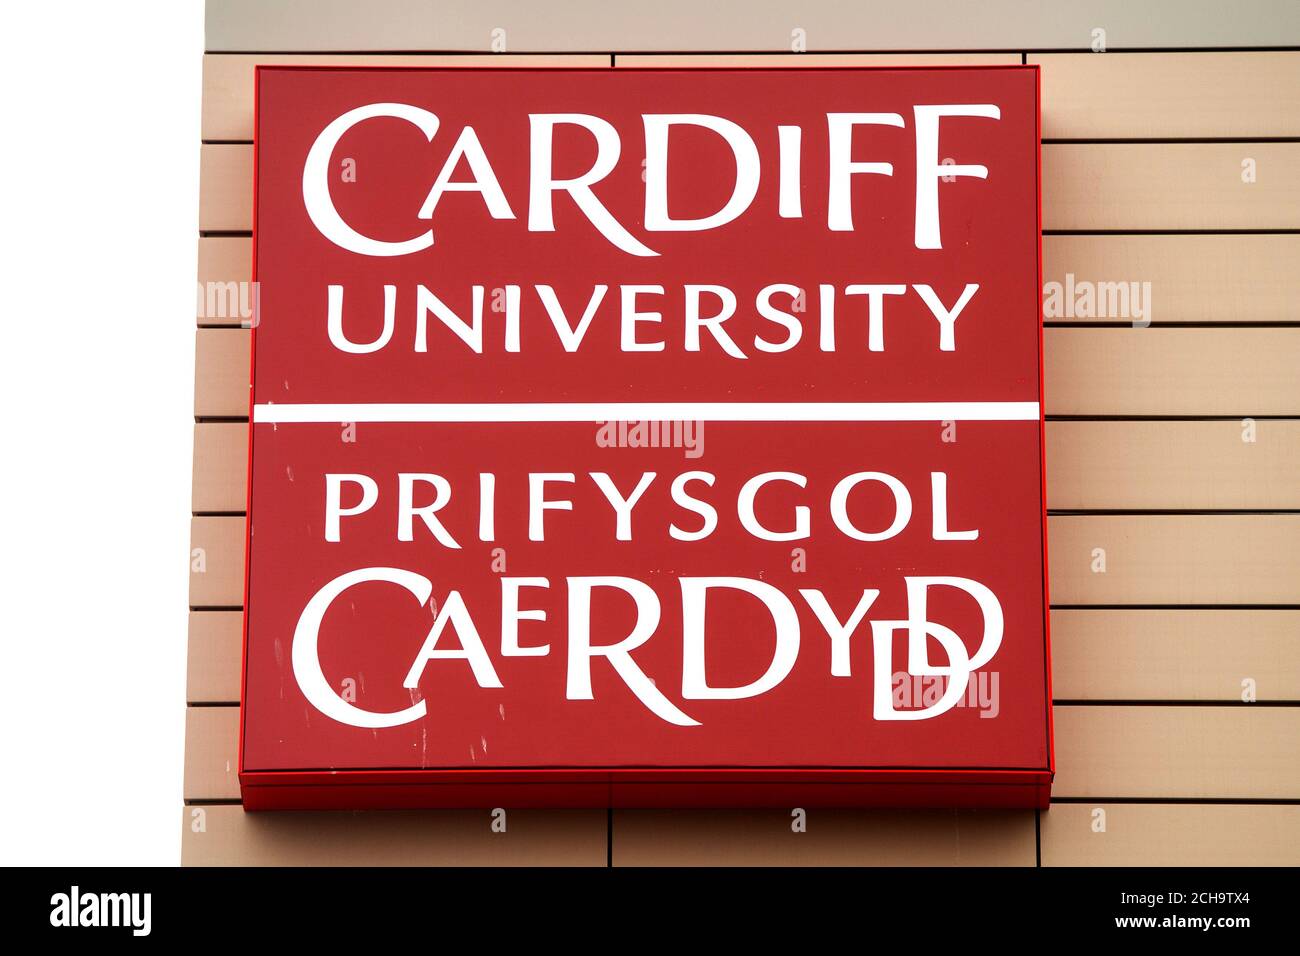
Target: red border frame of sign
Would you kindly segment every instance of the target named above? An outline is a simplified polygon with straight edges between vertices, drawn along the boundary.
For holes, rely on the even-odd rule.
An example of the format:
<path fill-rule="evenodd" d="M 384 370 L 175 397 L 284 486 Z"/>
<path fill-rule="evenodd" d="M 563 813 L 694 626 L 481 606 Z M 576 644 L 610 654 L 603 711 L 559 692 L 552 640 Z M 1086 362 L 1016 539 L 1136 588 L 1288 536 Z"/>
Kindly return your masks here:
<path fill-rule="evenodd" d="M 750 807 L 889 807 L 1048 808 L 1055 772 L 1046 496 L 1043 322 L 1039 314 L 1039 452 L 1043 563 L 1044 665 L 1048 767 L 1043 769 L 865 767 L 861 768 L 553 768 L 330 769 L 281 771 L 245 771 L 244 752 L 249 590 L 250 584 L 254 377 L 259 311 L 255 311 L 250 329 L 248 440 L 245 520 L 238 773 L 244 810 L 395 809 L 511 806 L 515 808 Z M 785 67 L 781 70 L 870 72 L 1032 70 L 1035 76 L 1036 224 L 1038 241 L 1036 289 L 1042 289 L 1042 106 L 1041 69 L 1037 64 L 997 65 Z M 266 69 L 308 71 L 458 72 L 485 67 L 439 67 L 258 64 L 254 70 L 252 281 L 257 283 L 258 117 L 261 72 Z M 718 72 L 758 67 L 696 67 L 626 68 L 640 72 Z M 506 67 L 491 68 L 511 72 L 602 72 L 592 67 Z"/>

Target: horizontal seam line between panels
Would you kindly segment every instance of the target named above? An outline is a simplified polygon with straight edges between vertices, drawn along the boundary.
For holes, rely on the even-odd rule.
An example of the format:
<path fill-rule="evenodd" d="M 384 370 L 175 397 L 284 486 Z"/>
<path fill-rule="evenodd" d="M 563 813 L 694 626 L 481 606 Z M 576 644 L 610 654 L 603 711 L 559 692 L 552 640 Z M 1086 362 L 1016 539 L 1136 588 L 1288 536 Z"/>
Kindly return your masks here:
<path fill-rule="evenodd" d="M 1244 136 L 1192 136 L 1176 137 L 1172 136 L 1154 137 L 1044 137 L 1040 142 L 1044 145 L 1130 145 L 1163 144 L 1177 145 L 1186 144 L 1227 144 L 1238 143 L 1261 144 L 1277 143 L 1281 144 L 1300 143 L 1300 136 L 1286 134 L 1282 135 Z"/>
<path fill-rule="evenodd" d="M 1104 803 L 1127 804 L 1224 805 L 1275 806 L 1287 806 L 1300 805 L 1300 798 L 1242 798 L 1212 797 L 1175 797 L 1171 796 L 1143 797 L 1099 797 L 1077 796 L 1057 796 L 1053 794 L 1050 801 L 1054 804 L 1093 804 Z"/>
<path fill-rule="evenodd" d="M 1260 707 L 1278 709 L 1294 708 L 1300 705 L 1300 699 L 1262 700 L 1251 702 L 1236 700 L 1204 699 L 1174 699 L 1170 700 L 1110 698 L 1106 699 L 1052 699 L 1053 706 L 1078 707 L 1115 707 L 1119 706 L 1148 707 L 1207 708 L 1211 707 L 1228 708 L 1247 708 Z"/>
<path fill-rule="evenodd" d="M 791 50 L 756 50 L 722 49 L 703 51 L 673 49 L 652 51 L 586 50 L 517 50 L 496 54 L 484 49 L 376 49 L 347 50 L 327 49 L 275 50 L 204 50 L 207 55 L 305 55 L 353 56 L 358 55 L 430 55 L 497 56 L 503 59 L 524 56 L 672 56 L 701 57 L 743 55 L 774 56 L 791 56 Z M 846 55 L 871 55 L 1002 54 L 1033 55 L 1063 53 L 1096 56 L 1090 47 L 1060 47 L 1022 48 L 1000 48 L 916 49 L 819 49 L 810 54 L 796 54 L 816 57 L 823 54 Z M 1300 51 L 1300 46 L 1142 47 L 1108 47 L 1106 53 L 1164 53 L 1291 52 Z"/>
<path fill-rule="evenodd" d="M 1300 421 L 1300 416 L 1294 413 L 1286 414 L 1248 414 L 1165 415 L 1085 415 L 1049 414 L 1045 416 L 1046 423 L 1061 422 L 1197 422 L 1239 421 L 1244 417 L 1259 421 Z"/>
<path fill-rule="evenodd" d="M 1212 806 L 1216 805 L 1233 806 L 1300 806 L 1300 798 L 1246 798 L 1202 797 L 1086 797 L 1051 795 L 1052 804 L 1128 804 Z M 240 798 L 192 798 L 183 798 L 184 805 L 188 807 L 227 806 L 243 806 Z M 862 808 L 863 812 L 890 812 L 889 808 Z M 620 807 L 615 809 L 620 812 L 636 812 L 637 808 Z M 932 812 L 941 813 L 945 810 L 935 808 Z M 1003 809 L 984 812 L 1003 813 Z M 555 812 L 567 812 L 564 808 Z M 431 808 L 435 813 L 440 808 Z"/>

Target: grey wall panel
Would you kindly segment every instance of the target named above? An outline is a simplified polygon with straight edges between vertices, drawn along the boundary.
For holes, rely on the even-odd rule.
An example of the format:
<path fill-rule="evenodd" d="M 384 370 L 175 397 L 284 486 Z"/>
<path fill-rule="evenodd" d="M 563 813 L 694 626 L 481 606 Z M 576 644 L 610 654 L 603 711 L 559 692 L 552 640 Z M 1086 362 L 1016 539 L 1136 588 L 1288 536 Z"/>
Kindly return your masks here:
<path fill-rule="evenodd" d="M 495 51 L 494 40 L 513 52 L 790 51 L 795 30 L 802 30 L 808 50 L 1090 50 L 1096 29 L 1104 30 L 1106 49 L 1300 46 L 1300 2 L 1293 0 L 1081 0 L 1077 2 L 1038 0 L 910 0 L 906 4 L 834 0 L 661 0 L 653 4 L 607 0 L 227 0 L 208 0 L 206 22 L 208 51 Z"/>

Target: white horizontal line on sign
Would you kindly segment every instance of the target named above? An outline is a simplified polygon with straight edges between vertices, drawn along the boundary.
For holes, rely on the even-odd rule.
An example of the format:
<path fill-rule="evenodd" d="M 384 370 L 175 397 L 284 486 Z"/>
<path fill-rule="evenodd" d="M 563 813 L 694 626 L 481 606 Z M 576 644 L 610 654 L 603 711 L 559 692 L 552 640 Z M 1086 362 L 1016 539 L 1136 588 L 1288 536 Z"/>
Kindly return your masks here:
<path fill-rule="evenodd" d="M 922 421 L 1038 421 L 1041 409 L 1038 402 L 867 402 L 863 403 L 737 402 L 712 403 L 670 402 L 598 402 L 594 403 L 483 403 L 259 404 L 254 407 L 254 423 L 497 423 L 643 421 L 715 421 L 746 422 L 799 421 L 883 422 Z"/>

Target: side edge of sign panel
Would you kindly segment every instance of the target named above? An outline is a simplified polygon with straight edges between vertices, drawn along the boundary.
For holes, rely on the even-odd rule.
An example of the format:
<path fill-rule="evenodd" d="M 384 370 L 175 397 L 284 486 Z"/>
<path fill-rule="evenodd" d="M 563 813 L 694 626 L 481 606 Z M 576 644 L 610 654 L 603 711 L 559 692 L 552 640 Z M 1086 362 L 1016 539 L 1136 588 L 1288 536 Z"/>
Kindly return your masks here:
<path fill-rule="evenodd" d="M 422 70 L 261 68 L 256 128 L 255 327 L 241 779 L 248 808 L 498 805 L 504 797 L 537 805 L 870 805 L 1043 806 L 1051 774 L 1044 589 L 1036 70 Z"/>

